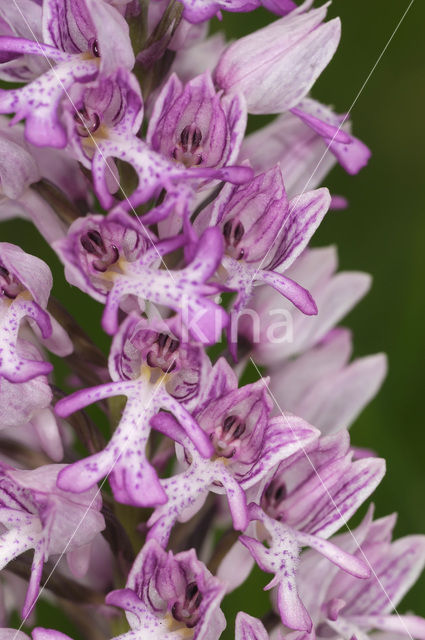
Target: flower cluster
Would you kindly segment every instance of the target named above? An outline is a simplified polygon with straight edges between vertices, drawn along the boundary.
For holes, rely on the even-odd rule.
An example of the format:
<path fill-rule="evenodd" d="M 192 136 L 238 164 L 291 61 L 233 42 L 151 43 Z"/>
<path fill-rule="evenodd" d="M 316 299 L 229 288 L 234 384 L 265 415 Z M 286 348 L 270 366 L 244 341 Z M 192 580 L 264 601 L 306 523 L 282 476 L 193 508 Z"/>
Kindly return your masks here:
<path fill-rule="evenodd" d="M 34 626 L 37 601 L 47 595 L 89 640 L 117 637 L 128 640 L 218 640 L 227 624 L 220 606 L 225 595 L 244 584 L 254 565 L 272 576 L 270 611 L 261 621 L 242 611 L 236 615 L 235 640 L 363 638 L 377 629 L 389 640 L 399 634 L 425 640 L 425 619 L 392 612 L 425 565 L 425 536 L 410 536 L 391 543 L 394 516 L 373 520 L 373 506 L 355 531 L 338 533 L 377 487 L 386 472 L 384 459 L 351 445 L 347 429 L 379 389 L 387 368 L 383 353 L 351 361 L 351 333 L 337 324 L 370 288 L 368 274 L 337 271 L 336 249 L 307 246 L 328 210 L 342 205 L 321 183 L 335 162 L 354 175 L 366 165 L 371 152 L 353 135 L 347 119 L 309 97 L 311 88 L 334 54 L 340 39 L 340 19 L 326 20 L 327 4 L 314 8 L 309 0 L 175 0 L 0 0 L 0 219 L 25 218 L 54 250 L 65 270 L 55 274 L 102 305 L 101 329 L 112 338 L 107 358 L 86 334 L 89 317 L 84 307 L 65 310 L 51 294 L 53 276 L 46 262 L 9 242 L 0 242 L 0 640 L 70 640 L 62 631 Z M 270 24 L 230 44 L 219 34 L 207 36 L 208 22 L 225 11 L 246 12 L 261 6 L 270 12 Z M 53 371 L 49 353 L 59 356 L 68 369 L 65 381 Z M 251 115 L 276 115 L 268 125 L 253 131 Z M 37 247 L 31 230 L 26 245 Z"/>

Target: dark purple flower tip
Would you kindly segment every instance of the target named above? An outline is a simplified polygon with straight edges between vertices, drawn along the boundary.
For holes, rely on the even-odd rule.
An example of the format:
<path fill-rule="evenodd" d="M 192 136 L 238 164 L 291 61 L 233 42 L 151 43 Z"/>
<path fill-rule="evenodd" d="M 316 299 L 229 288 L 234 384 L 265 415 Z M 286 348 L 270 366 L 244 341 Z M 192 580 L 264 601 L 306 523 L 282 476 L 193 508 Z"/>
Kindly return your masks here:
<path fill-rule="evenodd" d="M 323 139 L 328 148 L 335 156 L 341 165 L 349 174 L 354 175 L 358 173 L 368 162 L 371 156 L 371 151 L 362 141 L 350 134 L 350 123 L 346 121 L 348 116 L 340 116 L 335 114 L 328 108 L 310 99 L 306 99 L 300 103 L 298 107 L 291 109 L 292 113 L 302 120 L 307 126 Z"/>
<path fill-rule="evenodd" d="M 275 476 L 268 484 L 265 489 L 261 498 L 261 506 L 266 513 L 277 520 L 281 517 L 279 512 L 282 504 L 286 497 L 287 493 L 286 485 L 284 479 Z"/>
<path fill-rule="evenodd" d="M 91 265 L 94 271 L 103 273 L 107 271 L 109 267 L 118 262 L 120 255 L 119 250 L 116 245 L 111 243 L 106 245 L 101 233 L 96 229 L 92 228 L 80 236 L 80 242 L 82 247 L 89 256 L 92 256 Z"/>
<path fill-rule="evenodd" d="M 183 623 L 186 627 L 190 629 L 196 626 L 200 619 L 201 613 L 200 606 L 204 597 L 195 579 L 186 584 L 184 591 L 179 596 L 171 607 L 170 613 L 176 621 Z"/>
<path fill-rule="evenodd" d="M 143 101 L 137 80 L 131 73 L 122 68 L 113 75 L 106 77 L 102 75 L 88 89 L 86 85 L 80 84 L 80 95 L 68 108 L 67 116 L 68 126 L 68 134 L 78 157 L 89 169 L 93 155 L 104 139 L 118 136 L 124 139 L 130 138 L 137 133 L 140 128 L 143 116 Z M 111 188 L 114 193 L 118 184 L 113 185 L 114 178 L 111 174 Z"/>
<path fill-rule="evenodd" d="M 237 389 L 212 401 L 196 416 L 200 425 L 208 435 L 214 447 L 214 457 L 219 458 L 231 459 L 236 464 L 252 466 L 258 459 L 262 451 L 264 434 L 272 404 L 267 395 L 263 380 L 259 382 Z"/>
<path fill-rule="evenodd" d="M 260 279 L 270 285 L 283 296 L 292 302 L 293 305 L 303 313 L 309 316 L 313 316 L 318 314 L 318 308 L 312 296 L 309 291 L 288 277 L 273 271 L 261 271 Z"/>
<path fill-rule="evenodd" d="M 99 114 L 96 112 L 89 113 L 85 107 L 81 107 L 79 110 L 74 113 L 75 129 L 78 135 L 82 137 L 91 137 L 99 128 L 101 121 Z"/>
<path fill-rule="evenodd" d="M 178 356 L 179 356 L 178 351 L 180 345 L 180 341 L 164 333 L 159 333 L 154 343 L 146 356 L 146 361 L 149 367 L 159 369 L 164 373 L 171 373 L 177 368 Z"/>
<path fill-rule="evenodd" d="M 287 222 L 289 215 L 289 205 L 284 186 L 281 172 L 278 166 L 265 173 L 258 175 L 247 183 L 229 190 L 224 194 L 219 206 L 219 223 L 222 230 L 226 246 L 226 254 L 238 260 L 242 259 L 246 262 L 255 263 L 266 257 Z"/>
<path fill-rule="evenodd" d="M 26 290 L 20 281 L 3 266 L 2 266 L 0 262 L 0 297 L 5 297 L 9 299 L 14 299 L 21 293 Z"/>
<path fill-rule="evenodd" d="M 203 161 L 202 150 L 200 147 L 202 139 L 202 133 L 199 127 L 194 124 L 191 124 L 184 127 L 180 134 L 180 138 L 172 152 L 172 158 L 185 165 L 187 168 L 200 165 Z"/>
<path fill-rule="evenodd" d="M 219 425 L 210 435 L 213 446 L 218 457 L 230 458 L 234 456 L 237 450 L 240 445 L 241 439 L 246 430 L 246 424 L 244 419 L 239 417 L 238 415 L 230 414 L 225 417 L 222 424 Z"/>

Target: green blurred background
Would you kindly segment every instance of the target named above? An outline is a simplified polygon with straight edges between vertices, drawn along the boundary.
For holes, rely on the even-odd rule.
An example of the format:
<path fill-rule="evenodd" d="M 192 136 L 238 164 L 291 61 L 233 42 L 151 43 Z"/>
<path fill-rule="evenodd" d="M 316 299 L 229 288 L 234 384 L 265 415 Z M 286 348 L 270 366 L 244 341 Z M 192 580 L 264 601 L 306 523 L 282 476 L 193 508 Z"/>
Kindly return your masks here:
<path fill-rule="evenodd" d="M 424 45 L 425 3 L 421 0 L 415 1 L 351 112 L 355 133 L 371 147 L 373 155 L 368 167 L 352 178 L 337 166 L 325 182 L 332 193 L 345 195 L 350 203 L 349 210 L 330 212 L 315 237 L 313 245 L 338 244 L 341 269 L 365 270 L 373 275 L 374 285 L 371 292 L 343 323 L 355 331 L 355 356 L 384 351 L 389 355 L 389 375 L 379 395 L 361 415 L 351 431 L 354 444 L 372 448 L 387 459 L 388 468 L 386 477 L 374 495 L 378 516 L 396 511 L 400 514 L 395 534 L 425 533 L 425 442 L 423 409 L 425 369 L 425 311 L 424 288 L 425 266 L 425 205 L 424 170 L 425 129 L 423 122 L 425 98 L 425 54 Z M 335 57 L 313 90 L 312 95 L 342 113 L 349 109 L 409 4 L 408 0 L 334 0 L 329 15 L 342 17 L 342 43 Z M 54 292 L 77 315 L 82 307 L 90 317 L 89 334 L 105 349 L 110 341 L 98 329 L 101 311 L 99 306 L 63 282 L 62 270 L 50 249 L 41 243 L 35 251 L 31 225 L 8 222 L 0 226 L 2 240 L 20 243 L 26 250 L 36 253 L 54 265 L 57 274 Z M 226 600 L 225 611 L 230 616 L 227 638 L 232 638 L 232 618 L 238 608 L 260 616 L 267 610 L 267 595 L 258 593 L 258 586 L 266 584 L 270 578 L 255 571 L 249 580 L 249 589 L 239 590 Z M 263 10 L 249 14 L 225 14 L 222 25 L 230 38 L 241 36 L 265 24 L 270 17 Z M 425 575 L 399 606 L 400 613 L 410 609 L 425 617 Z M 45 625 L 54 623 L 53 610 L 43 605 L 43 616 L 38 620 Z M 63 619 L 58 627 L 66 631 Z"/>

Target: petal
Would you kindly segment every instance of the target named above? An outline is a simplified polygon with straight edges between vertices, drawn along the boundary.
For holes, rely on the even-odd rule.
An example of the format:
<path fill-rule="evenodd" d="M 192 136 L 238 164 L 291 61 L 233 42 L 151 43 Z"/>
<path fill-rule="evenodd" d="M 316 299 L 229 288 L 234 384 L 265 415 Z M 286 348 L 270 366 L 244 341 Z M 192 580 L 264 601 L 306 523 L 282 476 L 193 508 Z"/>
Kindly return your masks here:
<path fill-rule="evenodd" d="M 183 85 L 178 76 L 173 72 L 162 88 L 154 104 L 149 122 L 146 138 L 147 142 L 156 150 L 161 141 L 158 134 L 158 140 L 155 142 L 156 133 L 166 112 L 179 97 L 183 90 Z"/>
<path fill-rule="evenodd" d="M 66 554 L 67 558 L 67 562 L 72 574 L 77 578 L 81 578 L 85 576 L 89 568 L 91 556 L 92 546 L 92 542 L 75 548 L 71 550 Z"/>
<path fill-rule="evenodd" d="M 12 560 L 26 551 L 35 547 L 37 543 L 37 535 L 39 535 L 38 527 L 35 525 L 27 527 L 19 527 L 8 530 L 1 534 L 0 539 L 0 567 L 2 569 Z"/>
<path fill-rule="evenodd" d="M 294 629 L 310 631 L 313 626 L 309 615 L 298 595 L 296 584 L 296 571 L 298 563 L 299 547 L 289 528 L 282 523 L 273 520 L 264 514 L 258 506 L 250 505 L 251 517 L 260 520 L 270 535 L 267 548 L 257 540 L 244 535 L 240 536 L 240 540 L 250 551 L 260 568 L 264 571 L 275 574 L 273 580 L 267 585 L 267 589 L 278 586 L 277 600 L 282 622 L 287 626 Z"/>
<path fill-rule="evenodd" d="M 220 357 L 213 367 L 201 389 L 201 394 L 197 401 L 197 412 L 202 411 L 210 402 L 214 401 L 230 392 L 235 390 L 238 386 L 237 376 L 232 368 L 225 359 L 224 357 Z"/>
<path fill-rule="evenodd" d="M 303 341 L 303 350 L 314 344 L 321 338 L 343 318 L 348 312 L 365 294 L 369 290 L 371 283 L 371 279 L 369 275 L 361 272 L 340 272 L 328 281 L 328 282 L 315 296 L 318 308 L 318 321 L 308 327 L 308 334 Z"/>
<path fill-rule="evenodd" d="M 31 184 L 38 181 L 41 177 L 39 171 L 36 161 L 29 152 L 24 141 L 20 144 L 10 139 L 2 132 L 0 135 L 0 176 L 2 193 L 9 198 L 14 199 L 18 198 L 27 188 Z"/>
<path fill-rule="evenodd" d="M 276 272 L 262 270 L 258 272 L 258 278 L 270 285 L 275 289 L 283 296 L 289 300 L 303 313 L 309 316 L 316 315 L 318 312 L 317 307 L 310 293 L 300 285 L 293 280 Z"/>
<path fill-rule="evenodd" d="M 28 635 L 23 632 L 15 629 L 0 628 L 0 640 L 30 640 Z"/>
<path fill-rule="evenodd" d="M 23 21 L 21 13 L 16 10 L 16 6 L 12 3 L 7 3 L 2 5 L 0 13 L 2 18 L 9 28 L 11 33 L 22 36 L 26 38 L 34 38 L 34 32 L 38 38 L 35 39 L 43 40 L 40 29 L 41 17 L 41 6 L 32 0 L 22 0 L 19 6 L 27 21 Z"/>
<path fill-rule="evenodd" d="M 164 408 L 172 412 L 175 417 L 180 424 L 186 434 L 190 439 L 203 457 L 208 458 L 212 455 L 213 451 L 212 445 L 206 433 L 201 429 L 196 421 L 179 402 L 167 394 L 167 399 L 164 398 L 163 404 Z"/>
<path fill-rule="evenodd" d="M 186 445 L 190 447 L 186 433 L 179 423 L 171 414 L 161 411 L 151 419 L 150 423 L 151 427 L 170 438 L 183 447 Z"/>
<path fill-rule="evenodd" d="M 294 492 L 285 502 L 287 514 L 292 523 L 296 522 L 297 529 L 325 538 L 336 532 L 355 513 L 358 508 L 373 492 L 382 479 L 385 473 L 385 461 L 379 458 L 363 459 L 347 464 L 348 458 L 338 460 L 321 468 L 312 475 L 311 479 L 300 489 L 300 493 Z"/>
<path fill-rule="evenodd" d="M 73 352 L 74 347 L 72 342 L 66 331 L 62 327 L 53 316 L 50 315 L 50 318 L 52 326 L 52 332 L 51 336 L 43 341 L 44 346 L 50 351 L 55 354 L 62 357 L 69 355 Z"/>
<path fill-rule="evenodd" d="M 226 593 L 231 592 L 245 582 L 254 567 L 254 559 L 247 547 L 238 541 L 237 541 L 224 557 L 219 566 L 216 573 L 217 577 L 226 587 Z M 247 530 L 247 534 L 250 538 L 255 533 L 255 529 L 252 531 L 254 525 L 250 524 Z"/>
<path fill-rule="evenodd" d="M 243 612 L 239 612 L 236 617 L 235 628 L 235 640 L 268 640 L 269 637 L 265 628 L 261 621 Z"/>
<path fill-rule="evenodd" d="M 75 0 L 72 2 L 60 2 L 60 0 L 44 0 L 43 5 L 43 40 L 58 49 L 72 54 L 76 54 L 89 51 L 89 41 L 95 34 L 94 26 L 89 13 L 87 3 L 83 0 Z"/>
<path fill-rule="evenodd" d="M 290 360 L 275 368 L 271 377 L 270 387 L 278 407 L 283 407 L 291 412 L 304 418 L 309 419 L 299 410 L 299 406 L 307 395 L 314 388 L 316 384 L 328 379 L 341 370 L 348 363 L 352 350 L 352 341 L 351 332 L 346 329 L 339 328 L 332 330 L 315 346 L 299 356 Z M 309 422 L 316 424 L 313 420 Z"/>
<path fill-rule="evenodd" d="M 283 624 L 290 628 L 310 632 L 312 628 L 312 622 L 310 617 L 301 600 L 298 595 L 295 585 L 290 579 L 279 583 L 277 598 L 279 610 Z"/>
<path fill-rule="evenodd" d="M 210 19 L 220 12 L 221 9 L 233 12 L 240 12 L 251 11 L 259 6 L 258 0 L 184 0 L 184 11 L 183 15 L 185 19 L 192 23 L 196 24 Z"/>
<path fill-rule="evenodd" d="M 2 415 L 2 427 L 5 429 L 19 427 L 28 424 L 37 413 L 43 410 L 50 405 L 52 398 L 52 392 L 45 376 L 39 376 L 27 382 L 23 383 L 14 383 L 10 382 L 4 378 L 0 380 L 0 415 Z M 18 339 L 18 351 L 20 356 L 27 359 L 41 360 L 41 355 L 37 349 L 31 343 Z"/>
<path fill-rule="evenodd" d="M 292 329 L 291 340 L 282 341 L 277 351 L 275 343 L 268 343 L 265 334 L 261 344 L 257 346 L 256 361 L 260 363 L 275 364 L 283 361 L 296 354 L 302 353 L 319 342 L 348 312 L 370 288 L 371 280 L 369 274 L 353 272 L 343 272 L 333 275 L 325 272 L 326 261 L 325 250 L 309 250 L 308 254 L 304 253 L 286 273 L 293 279 L 311 292 L 317 305 L 318 311 L 317 317 L 312 318 L 299 314 L 292 314 Z M 265 301 L 269 308 L 280 308 L 272 297 Z M 264 305 L 264 293 L 254 307 L 260 314 L 262 307 L 257 304 Z M 309 274 L 306 273 L 308 267 Z"/>
<path fill-rule="evenodd" d="M 319 135 L 325 138 L 334 138 L 335 142 L 347 145 L 350 144 L 350 137 L 348 133 L 336 126 L 319 118 L 311 113 L 304 112 L 298 108 L 293 108 L 291 111 L 299 117 Z M 320 113 L 319 108 L 317 113 Z"/>
<path fill-rule="evenodd" d="M 120 458 L 113 460 L 112 470 L 108 470 L 106 474 L 101 474 L 108 476 L 115 500 L 123 504 L 142 507 L 154 507 L 166 503 L 167 497 L 160 484 L 155 469 L 146 461 L 144 453 L 135 453 L 124 449 Z"/>
<path fill-rule="evenodd" d="M 237 161 L 238 157 L 245 133 L 247 125 L 247 109 L 246 102 L 242 94 L 237 94 L 239 95 L 229 97 L 225 96 L 223 99 L 223 107 L 225 107 L 230 137 L 229 154 L 225 163 L 230 165 Z"/>
<path fill-rule="evenodd" d="M 299 543 L 304 546 L 308 546 L 314 549 L 327 558 L 343 570 L 358 578 L 365 579 L 370 577 L 371 571 L 365 561 L 361 558 L 346 552 L 330 542 L 314 536 L 301 532 L 296 532 L 295 536 Z"/>
<path fill-rule="evenodd" d="M 104 2 L 100 3 L 95 0 L 86 0 L 89 13 L 95 27 L 100 57 L 100 62 L 101 70 L 105 75 L 110 74 L 121 67 L 130 70 L 134 67 L 135 59 L 131 43 L 128 24 L 125 19 L 115 8 Z"/>
<path fill-rule="evenodd" d="M 285 15 L 290 12 L 297 8 L 297 5 L 291 0 L 262 0 L 261 3 L 266 9 L 278 15 Z"/>
<path fill-rule="evenodd" d="M 7 219 L 17 217 L 21 217 L 25 219 L 29 219 L 48 243 L 50 244 L 66 235 L 66 227 L 46 201 L 42 198 L 32 189 L 28 189 L 20 196 L 19 201 L 13 201 L 7 200 L 0 204 L 0 215 L 1 219 Z"/>
<path fill-rule="evenodd" d="M 207 493 L 210 485 L 213 481 L 213 464 L 210 469 L 206 464 L 197 464 L 196 466 L 192 463 L 191 467 L 186 471 L 170 478 L 162 481 L 162 486 L 167 496 L 168 500 L 164 506 L 157 507 L 148 522 L 150 528 L 147 539 L 150 540 L 155 539 L 161 546 L 166 547 L 172 528 L 179 517 L 185 510 L 191 507 L 196 503 L 201 507 L 200 497 Z"/>
<path fill-rule="evenodd" d="M 243 143 L 239 161 L 249 159 L 250 164 L 257 172 L 266 170 L 278 163 L 285 178 L 285 186 L 289 196 L 295 196 L 309 189 L 313 189 L 322 184 L 325 177 L 336 163 L 336 158 L 329 150 L 321 137 L 317 135 L 298 118 L 290 112 L 287 112 L 277 118 L 270 124 L 247 136 Z"/>
<path fill-rule="evenodd" d="M 119 424 L 106 448 L 101 452 L 72 464 L 60 472 L 57 485 L 64 490 L 81 492 L 92 486 L 102 478 L 111 474 L 110 482 L 116 499 L 121 503 L 143 506 L 154 506 L 165 503 L 167 498 L 154 470 L 147 460 L 145 451 L 150 432 L 152 419 L 161 407 L 172 412 L 181 426 L 176 436 L 180 439 L 182 432 L 191 439 L 203 455 L 210 457 L 213 448 L 207 436 L 183 406 L 158 386 L 136 380 L 135 382 L 115 382 L 80 391 L 58 402 L 55 411 L 64 418 L 71 413 L 101 399 L 118 395 L 127 395 L 128 399 Z"/>
<path fill-rule="evenodd" d="M 346 640 L 350 640 L 354 638 L 357 640 L 368 640 L 369 635 L 365 632 L 358 626 L 354 624 L 349 620 L 345 618 L 340 615 L 336 621 L 327 620 L 327 624 L 334 630 L 337 632 L 338 636 L 340 636 Z"/>
<path fill-rule="evenodd" d="M 41 448 L 45 451 L 50 458 L 56 462 L 59 462 L 63 457 L 63 448 L 61 434 L 51 408 L 44 408 L 35 413 L 31 419 L 31 423 L 37 433 Z"/>
<path fill-rule="evenodd" d="M 41 307 L 46 308 L 53 282 L 51 271 L 47 264 L 39 258 L 24 252 L 19 246 L 3 242 L 0 245 L 0 259 L 4 267 L 17 278 L 30 293 L 32 297 Z"/>
<path fill-rule="evenodd" d="M 357 359 L 348 366 L 320 381 L 307 393 L 297 406 L 297 412 L 317 426 L 323 434 L 330 434 L 342 429 L 347 428 L 352 424 L 363 409 L 373 398 L 378 392 L 384 380 L 387 370 L 387 360 L 384 353 Z"/>
<path fill-rule="evenodd" d="M 186 82 L 207 70 L 212 72 L 218 61 L 218 60 L 226 45 L 224 33 L 218 32 L 205 39 L 195 42 L 192 46 L 179 50 L 173 65 L 174 70 L 179 78 Z"/>
<path fill-rule="evenodd" d="M 119 589 L 108 593 L 105 599 L 106 604 L 115 606 L 121 608 L 137 617 L 140 624 L 145 620 L 149 625 L 150 619 L 155 618 L 147 609 L 143 602 L 137 596 L 135 592 L 132 589 L 127 588 L 123 589 Z"/>
<path fill-rule="evenodd" d="M 41 329 L 43 337 L 48 337 L 51 332 L 51 324 L 48 314 L 41 309 L 37 303 L 30 301 L 21 300 L 19 296 L 12 303 L 6 313 L 0 322 L 0 371 L 3 376 L 11 382 L 26 382 L 38 376 L 45 376 L 53 369 L 52 365 L 48 362 L 37 360 L 30 360 L 20 356 L 17 350 L 17 342 L 20 325 L 23 318 L 29 318 L 34 320 Z"/>
<path fill-rule="evenodd" d="M 187 154 L 187 163 L 199 162 L 197 169 L 208 167 L 212 168 L 230 164 L 237 158 L 246 126 L 247 115 L 243 97 L 222 97 L 221 92 L 217 94 L 210 73 L 206 72 L 194 78 L 183 88 L 179 80 L 173 74 L 159 96 L 159 105 L 155 104 L 154 119 L 150 121 L 147 139 L 153 149 L 169 159 L 180 158 L 183 151 Z M 179 143 L 183 131 L 190 125 L 196 126 L 200 142 L 198 146 L 200 151 L 199 155 L 187 148 L 185 152 Z"/>
<path fill-rule="evenodd" d="M 43 568 L 44 564 L 44 555 L 45 553 L 44 544 L 38 542 L 35 548 L 28 588 L 22 612 L 22 616 L 25 620 L 28 617 L 35 606 L 39 594 Z"/>
<path fill-rule="evenodd" d="M 305 100 L 291 111 L 298 117 L 317 134 L 322 137 L 324 141 L 346 171 L 351 174 L 356 174 L 366 165 L 371 155 L 371 153 L 367 146 L 349 133 L 349 123 L 345 123 L 346 117 L 337 116 L 329 109 L 312 100 Z"/>
<path fill-rule="evenodd" d="M 243 531 L 247 528 L 249 521 L 247 509 L 246 497 L 243 489 L 230 473 L 228 473 L 223 464 L 222 469 L 218 468 L 215 474 L 215 478 L 222 484 L 226 493 L 232 517 L 233 527 L 237 530 Z"/>
<path fill-rule="evenodd" d="M 272 419 L 268 424 L 264 434 L 264 442 L 259 459 L 249 472 L 241 479 L 241 484 L 245 490 L 258 482 L 268 474 L 277 465 L 284 460 L 308 446 L 318 439 L 320 432 L 305 421 L 295 416 L 286 413 L 284 416 Z"/>
<path fill-rule="evenodd" d="M 69 61 L 70 57 L 67 53 L 59 50 L 55 47 L 28 39 L 13 37 L 6 37 L 2 36 L 0 39 L 0 49 L 1 51 L 40 56 L 51 59 L 59 63 Z"/>
<path fill-rule="evenodd" d="M 214 222 L 214 217 L 217 217 L 223 231 L 230 223 L 234 229 L 236 224 L 242 225 L 243 235 L 237 242 L 230 237 L 230 245 L 227 253 L 232 252 L 235 258 L 243 250 L 243 262 L 269 264 L 273 255 L 272 247 L 277 238 L 286 238 L 288 227 L 290 223 L 288 201 L 279 167 L 275 167 L 265 173 L 257 176 L 247 184 L 233 190 L 227 195 L 224 188 L 212 208 L 212 212 L 204 210 L 204 218 L 212 213 L 210 227 Z"/>
<path fill-rule="evenodd" d="M 137 388 L 137 384 L 133 382 L 112 382 L 92 388 L 80 390 L 69 396 L 60 400 L 55 406 L 55 412 L 59 417 L 64 418 L 81 409 L 100 400 L 120 395 L 125 395 L 129 394 Z"/>
<path fill-rule="evenodd" d="M 395 614 L 385 616 L 381 615 L 361 616 L 355 616 L 349 620 L 360 627 L 379 629 L 394 634 L 401 634 L 419 640 L 425 640 L 425 620 L 420 617 L 412 615 L 403 615 Z"/>
<path fill-rule="evenodd" d="M 390 545 L 368 545 L 367 537 L 362 546 L 363 552 L 373 568 L 373 575 L 369 580 L 346 585 L 344 598 L 347 603 L 343 614 L 349 619 L 358 616 L 387 615 L 394 609 L 418 578 L 425 564 L 425 537 L 412 535 L 397 540 Z"/>
<path fill-rule="evenodd" d="M 95 485 L 101 478 L 109 476 L 115 499 L 121 503 L 142 506 L 153 506 L 166 502 L 166 496 L 159 482 L 155 471 L 147 460 L 145 451 L 150 431 L 150 419 L 156 412 L 156 406 L 152 403 L 143 387 L 139 384 L 136 392 L 129 396 L 120 422 L 106 448 L 102 451 L 70 465 L 61 471 L 58 478 L 58 485 L 61 489 L 78 493 L 85 491 Z M 114 383 L 113 395 L 121 387 L 120 383 Z M 93 401 L 93 395 L 88 398 Z M 103 392 L 108 385 L 104 385 Z"/>
<path fill-rule="evenodd" d="M 306 247 L 315 232 L 329 209 L 331 198 L 328 190 L 324 188 L 309 192 L 303 193 L 292 200 L 289 205 L 289 219 L 286 223 L 284 233 L 278 238 L 271 262 L 268 267 L 270 270 L 277 270 L 281 273 L 290 266 Z"/>
<path fill-rule="evenodd" d="M 274 22 L 266 27 L 239 40 L 226 49 L 220 60 L 215 71 L 215 79 L 218 85 L 228 92 L 241 93 L 247 98 L 248 112 L 253 114 L 280 113 L 294 107 L 308 92 L 333 55 L 338 45 L 340 37 L 340 22 L 337 18 L 325 24 L 321 24 L 326 14 L 326 4 L 322 7 L 300 15 L 290 15 Z M 258 92 L 258 86 L 262 86 L 262 91 Z"/>

